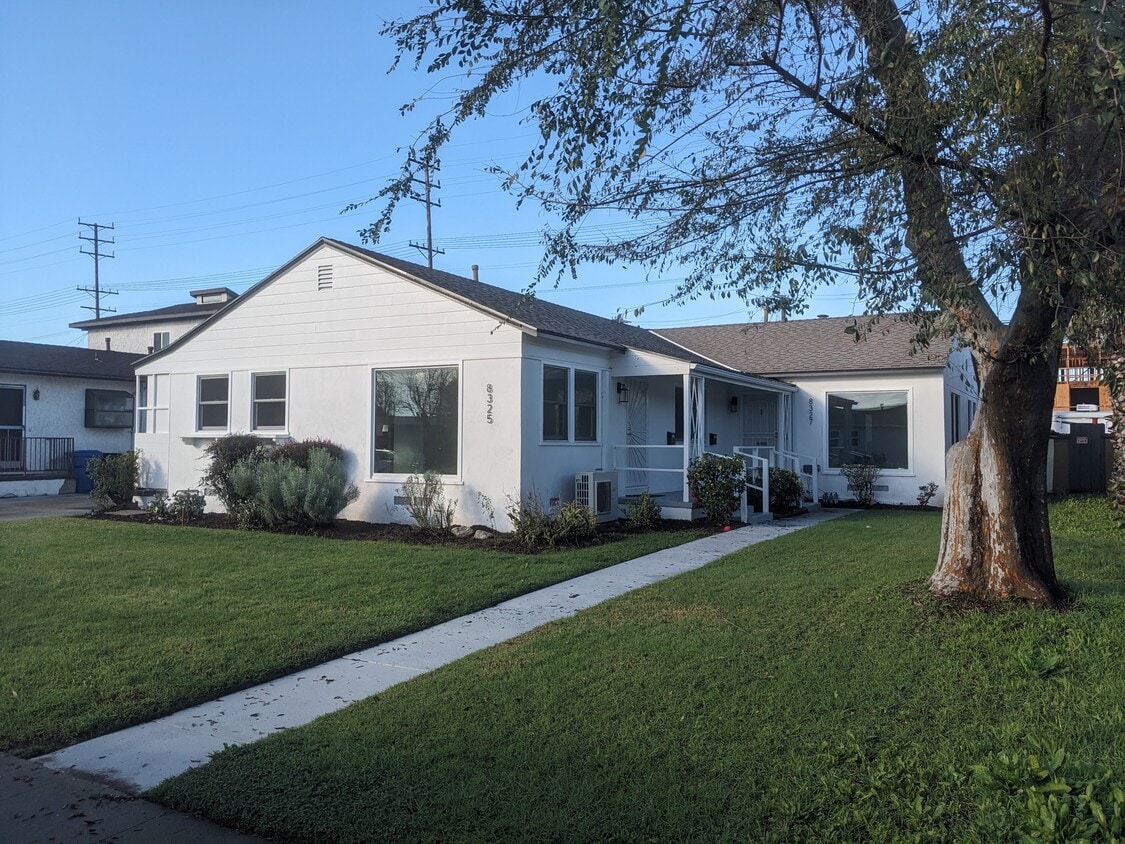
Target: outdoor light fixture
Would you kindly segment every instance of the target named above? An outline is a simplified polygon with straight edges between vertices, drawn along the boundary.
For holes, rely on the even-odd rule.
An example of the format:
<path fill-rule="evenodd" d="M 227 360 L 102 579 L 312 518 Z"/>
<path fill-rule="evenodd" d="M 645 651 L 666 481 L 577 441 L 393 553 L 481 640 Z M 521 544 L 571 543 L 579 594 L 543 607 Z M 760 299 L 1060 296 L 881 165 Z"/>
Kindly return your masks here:
<path fill-rule="evenodd" d="M 729 413 L 737 413 L 739 408 L 738 396 L 731 396 L 729 403 Z"/>
<path fill-rule="evenodd" d="M 39 399 L 40 401 L 40 396 L 41 394 L 39 389 L 35 388 L 32 395 L 34 400 L 38 401 Z"/>
<path fill-rule="evenodd" d="M 628 403 L 628 389 L 624 382 L 619 381 L 616 386 L 616 390 L 619 403 Z"/>

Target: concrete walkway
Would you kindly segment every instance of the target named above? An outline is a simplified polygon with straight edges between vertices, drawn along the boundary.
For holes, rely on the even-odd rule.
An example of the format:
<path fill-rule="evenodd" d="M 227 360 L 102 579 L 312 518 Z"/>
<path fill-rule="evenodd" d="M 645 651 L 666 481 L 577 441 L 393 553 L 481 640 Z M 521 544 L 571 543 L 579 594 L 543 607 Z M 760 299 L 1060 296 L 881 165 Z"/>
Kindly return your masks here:
<path fill-rule="evenodd" d="M 187 770 L 205 764 L 210 755 L 228 746 L 252 743 L 272 733 L 302 725 L 428 671 L 619 595 L 697 568 L 740 549 L 845 515 L 849 511 L 817 510 L 800 517 L 750 526 L 687 543 L 560 583 L 424 630 L 150 722 L 113 733 L 40 757 L 36 761 L 54 769 L 78 773 L 136 794 Z"/>
<path fill-rule="evenodd" d="M 52 495 L 17 497 L 0 497 L 0 522 L 56 516 L 75 516 L 88 514 L 94 509 L 89 494 L 81 494 Z"/>

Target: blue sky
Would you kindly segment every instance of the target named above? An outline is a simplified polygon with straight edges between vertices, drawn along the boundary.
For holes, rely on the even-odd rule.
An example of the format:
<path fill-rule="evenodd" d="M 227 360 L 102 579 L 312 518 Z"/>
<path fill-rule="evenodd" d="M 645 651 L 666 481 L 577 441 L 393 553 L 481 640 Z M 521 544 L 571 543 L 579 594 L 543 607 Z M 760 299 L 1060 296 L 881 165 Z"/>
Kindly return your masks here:
<path fill-rule="evenodd" d="M 402 116 L 398 107 L 420 93 L 453 91 L 458 79 L 428 77 L 403 67 L 388 76 L 394 45 L 379 35 L 384 18 L 410 14 L 421 5 L 413 0 L 381 2 L 266 0 L 106 3 L 0 0 L 0 90 L 5 118 L 0 126 L 0 339 L 81 345 L 85 336 L 67 323 L 91 317 L 92 298 L 75 288 L 93 285 L 93 259 L 79 253 L 79 220 L 113 225 L 113 258 L 101 261 L 101 286 L 118 292 L 102 301 L 122 314 L 188 301 L 188 290 L 223 285 L 242 291 L 323 235 L 359 244 L 357 231 L 376 217 L 376 205 L 342 216 L 345 204 L 372 196 L 398 171 L 402 148 L 414 139 L 430 110 Z M 483 281 L 522 291 L 530 283 L 540 255 L 539 233 L 551 220 L 529 204 L 518 210 L 485 167 L 517 163 L 537 133 L 519 120 L 533 93 L 515 90 L 500 112 L 463 129 L 442 157 L 440 208 L 433 211 L 437 268 L 465 275 L 476 262 Z M 676 277 L 638 267 L 589 266 L 557 289 L 539 287 L 542 298 L 607 316 L 642 305 L 649 306 L 637 322 L 651 327 L 741 321 L 759 316 L 729 298 L 659 306 L 675 288 Z M 408 202 L 399 208 L 392 230 L 376 250 L 425 263 L 408 242 L 425 240 L 422 206 Z M 819 295 L 809 311 L 837 315 L 853 313 L 853 295 L 843 287 Z"/>

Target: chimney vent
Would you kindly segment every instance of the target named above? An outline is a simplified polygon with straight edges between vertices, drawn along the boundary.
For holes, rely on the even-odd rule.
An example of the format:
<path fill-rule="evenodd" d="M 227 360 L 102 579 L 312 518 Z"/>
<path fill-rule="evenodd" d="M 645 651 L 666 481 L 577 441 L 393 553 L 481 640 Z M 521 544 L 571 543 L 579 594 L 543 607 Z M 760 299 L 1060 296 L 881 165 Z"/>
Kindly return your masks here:
<path fill-rule="evenodd" d="M 471 266 L 472 275 L 474 282 L 479 282 L 479 267 L 476 263 Z"/>
<path fill-rule="evenodd" d="M 111 339 L 110 337 L 106 337 L 104 338 L 105 342 L 105 350 L 110 352 L 111 348 Z"/>

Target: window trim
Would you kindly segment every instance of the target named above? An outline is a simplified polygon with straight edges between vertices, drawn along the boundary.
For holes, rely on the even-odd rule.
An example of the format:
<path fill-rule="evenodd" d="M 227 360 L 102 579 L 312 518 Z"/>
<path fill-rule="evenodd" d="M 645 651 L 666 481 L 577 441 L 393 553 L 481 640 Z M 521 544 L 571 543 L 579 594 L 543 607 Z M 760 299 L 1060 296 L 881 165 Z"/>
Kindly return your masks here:
<path fill-rule="evenodd" d="M 369 445 L 366 466 L 366 481 L 373 483 L 391 483 L 400 484 L 414 472 L 375 472 L 376 440 L 375 427 L 377 423 L 376 406 L 376 377 L 378 372 L 403 371 L 426 369 L 454 369 L 457 374 L 457 417 L 456 426 L 457 446 L 456 469 L 455 474 L 442 474 L 441 477 L 446 484 L 454 485 L 463 483 L 465 406 L 465 391 L 463 361 L 450 361 L 370 367 L 368 414 L 368 435 Z"/>
<path fill-rule="evenodd" d="M 254 432 L 263 432 L 272 435 L 285 434 L 289 429 L 289 424 L 290 374 L 288 370 L 271 370 L 250 373 L 250 430 Z M 257 399 L 257 377 L 262 376 L 279 376 L 283 376 L 284 394 L 281 399 Z M 266 403 L 281 403 L 283 407 L 283 420 L 281 426 L 258 426 L 257 421 L 257 411 L 259 402 Z"/>
<path fill-rule="evenodd" d="M 171 343 L 171 331 L 154 331 L 153 336 L 152 351 L 156 352 L 168 347 Z"/>
<path fill-rule="evenodd" d="M 232 378 L 230 373 L 201 374 L 196 376 L 195 419 L 195 433 L 221 433 L 230 431 L 231 415 L 231 386 Z M 226 407 L 226 422 L 224 426 L 202 427 L 201 409 L 205 403 L 201 397 L 203 380 L 225 379 L 227 383 L 225 400 L 223 402 L 213 401 L 205 402 L 209 407 L 223 403 Z"/>
<path fill-rule="evenodd" d="M 103 430 L 134 430 L 136 405 L 134 395 L 125 390 L 120 390 L 96 388 L 86 388 L 84 399 L 84 427 L 88 429 Z M 127 410 L 99 410 L 98 406 L 99 400 L 111 399 L 126 400 L 129 406 Z M 96 424 L 99 413 L 112 415 L 119 418 L 127 417 L 129 421 L 125 424 Z"/>
<path fill-rule="evenodd" d="M 841 468 L 830 467 L 829 441 L 830 421 L 830 396 L 851 393 L 905 393 L 907 398 L 907 468 L 881 468 L 882 477 L 912 477 L 916 475 L 915 447 L 915 430 L 916 424 L 914 415 L 915 399 L 913 386 L 880 386 L 871 388 L 825 389 L 823 393 L 824 405 L 824 424 L 821 442 L 824 449 L 824 459 L 821 473 L 828 475 L 842 475 Z"/>
<path fill-rule="evenodd" d="M 551 446 L 598 446 L 602 444 L 603 422 L 603 407 L 602 388 L 605 380 L 601 369 L 541 360 L 539 388 L 539 423 L 540 445 Z M 546 398 L 546 368 L 562 370 L 567 371 L 567 410 L 566 414 L 567 430 L 567 438 L 546 438 L 545 433 L 547 396 Z M 577 372 L 594 375 L 594 413 L 595 435 L 594 439 L 577 439 L 576 435 L 578 419 L 577 415 L 578 405 L 576 401 L 575 376 Z"/>

